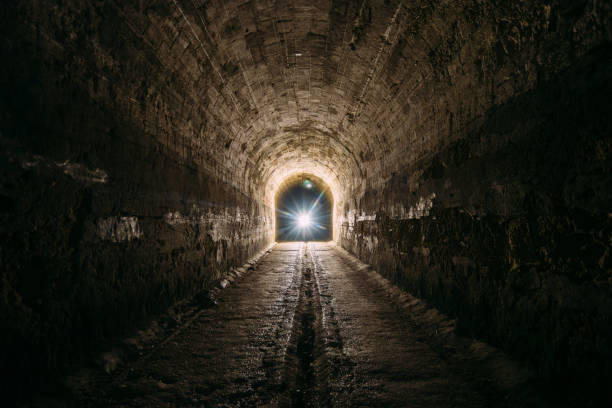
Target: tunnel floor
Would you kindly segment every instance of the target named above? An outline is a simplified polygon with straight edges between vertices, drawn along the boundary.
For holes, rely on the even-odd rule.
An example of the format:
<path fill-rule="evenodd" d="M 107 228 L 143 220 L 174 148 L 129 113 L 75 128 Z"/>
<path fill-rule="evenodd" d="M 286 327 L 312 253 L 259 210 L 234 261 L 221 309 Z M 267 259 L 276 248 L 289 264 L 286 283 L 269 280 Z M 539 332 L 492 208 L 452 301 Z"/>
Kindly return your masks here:
<path fill-rule="evenodd" d="M 75 406 L 159 407 L 188 406 L 208 407 L 261 406 L 461 407 L 546 406 L 530 383 L 531 373 L 491 346 L 455 335 L 453 321 L 392 285 L 333 243 L 279 243 L 256 263 L 255 268 L 218 293 L 215 306 L 201 308 L 152 350 L 105 376 L 104 380 L 80 377 L 80 391 L 69 397 Z"/>

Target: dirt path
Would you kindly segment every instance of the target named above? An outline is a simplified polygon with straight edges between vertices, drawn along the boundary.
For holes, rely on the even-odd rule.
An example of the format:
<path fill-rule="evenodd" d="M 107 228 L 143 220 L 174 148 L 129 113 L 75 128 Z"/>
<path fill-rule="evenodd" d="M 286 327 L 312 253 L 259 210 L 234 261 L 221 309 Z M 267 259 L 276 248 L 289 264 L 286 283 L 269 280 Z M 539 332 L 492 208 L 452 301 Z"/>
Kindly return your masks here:
<path fill-rule="evenodd" d="M 256 406 L 465 407 L 546 406 L 534 394 L 528 384 L 531 374 L 488 345 L 455 336 L 453 321 L 394 287 L 354 258 L 332 244 L 314 243 L 286 243 L 276 245 L 271 252 L 258 261 L 256 268 L 219 292 L 216 306 L 201 309 L 168 340 L 143 357 L 135 360 L 77 396 L 71 405 L 80 406 L 137 407 L 247 407 Z"/>

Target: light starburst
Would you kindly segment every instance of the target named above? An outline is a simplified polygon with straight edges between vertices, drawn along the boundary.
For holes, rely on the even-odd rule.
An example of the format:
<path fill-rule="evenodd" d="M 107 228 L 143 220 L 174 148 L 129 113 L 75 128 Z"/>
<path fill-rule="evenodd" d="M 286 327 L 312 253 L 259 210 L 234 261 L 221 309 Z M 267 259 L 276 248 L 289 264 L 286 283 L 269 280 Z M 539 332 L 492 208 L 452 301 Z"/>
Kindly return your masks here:
<path fill-rule="evenodd" d="M 292 200 L 284 205 L 282 209 L 277 209 L 279 216 L 279 220 L 281 223 L 280 231 L 284 236 L 294 240 L 310 240 L 317 236 L 320 236 L 321 232 L 327 230 L 327 226 L 330 214 L 328 209 L 321 207 L 320 200 L 324 197 L 322 192 L 315 195 L 314 200 L 309 202 L 301 199 Z"/>
<path fill-rule="evenodd" d="M 296 218 L 298 227 L 303 229 L 308 228 L 312 225 L 312 218 L 310 214 L 308 213 L 299 213 Z"/>

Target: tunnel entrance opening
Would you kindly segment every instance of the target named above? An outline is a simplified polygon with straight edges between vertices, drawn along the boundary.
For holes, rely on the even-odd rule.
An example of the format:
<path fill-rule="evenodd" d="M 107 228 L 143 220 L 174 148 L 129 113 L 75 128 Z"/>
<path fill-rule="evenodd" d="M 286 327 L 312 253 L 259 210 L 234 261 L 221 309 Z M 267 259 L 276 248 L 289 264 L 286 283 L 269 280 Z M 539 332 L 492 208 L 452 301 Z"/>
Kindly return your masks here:
<path fill-rule="evenodd" d="M 333 199 L 329 186 L 321 179 L 313 175 L 305 174 L 293 175 L 279 186 L 275 198 L 276 241 L 328 241 L 332 239 L 333 235 L 332 219 Z"/>

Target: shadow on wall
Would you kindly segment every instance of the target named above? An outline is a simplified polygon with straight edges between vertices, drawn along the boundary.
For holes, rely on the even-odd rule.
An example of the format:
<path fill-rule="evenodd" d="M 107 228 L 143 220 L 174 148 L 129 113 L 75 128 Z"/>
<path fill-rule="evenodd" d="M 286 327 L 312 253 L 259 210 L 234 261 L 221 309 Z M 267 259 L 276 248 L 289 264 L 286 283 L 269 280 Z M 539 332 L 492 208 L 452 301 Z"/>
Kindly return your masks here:
<path fill-rule="evenodd" d="M 583 63 L 565 72 L 562 76 L 488 112 L 488 120 L 479 129 L 466 129 L 464 138 L 390 180 L 382 194 L 367 192 L 341 229 L 341 244 L 390 279 L 449 314 L 459 317 L 458 325 L 464 332 L 487 340 L 537 367 L 541 376 L 562 385 L 580 407 L 595 399 L 606 401 L 612 370 L 612 219 L 609 212 L 612 207 L 612 78 L 611 73 L 612 49 L 607 46 L 586 57 Z M 421 211 L 423 200 L 432 202 Z"/>
<path fill-rule="evenodd" d="M 10 1 L 0 13 L 3 38 L 0 48 L 0 60 L 7 62 L 0 77 L 0 368 L 2 403 L 10 405 L 11 398 L 29 398 L 33 391 L 45 391 L 69 365 L 83 361 L 117 337 L 179 300 L 221 280 L 232 266 L 238 266 L 273 240 L 273 219 L 264 205 L 221 181 L 200 165 L 196 156 L 172 149 L 172 145 L 150 132 L 153 127 L 180 144 L 183 135 L 162 121 L 180 109 L 165 111 L 156 104 L 129 104 L 129 112 L 119 110 L 121 95 L 132 95 L 133 87 L 165 88 L 154 74 L 143 76 L 136 86 L 128 72 L 145 72 L 140 63 L 150 66 L 127 39 L 123 43 L 130 58 L 122 58 L 121 69 L 96 70 L 95 63 L 84 69 L 74 67 L 96 59 L 94 51 L 84 47 L 96 44 L 96 33 L 69 8 L 88 8 L 76 1 L 44 12 L 26 2 L 18 7 Z M 57 47 L 67 35 L 55 22 L 60 20 L 70 27 L 69 18 L 76 18 L 79 47 L 58 54 Z M 89 84 L 97 82 L 102 71 L 110 78 L 98 93 L 92 93 Z M 27 14 L 31 7 L 32 13 L 50 15 L 42 20 Z M 30 29 L 48 33 L 50 37 L 33 35 Z M 115 38 L 130 38 L 123 30 Z M 151 117 L 161 121 L 152 126 Z M 117 23 L 117 30 L 129 29 Z M 176 86 L 177 95 L 184 89 Z"/>

